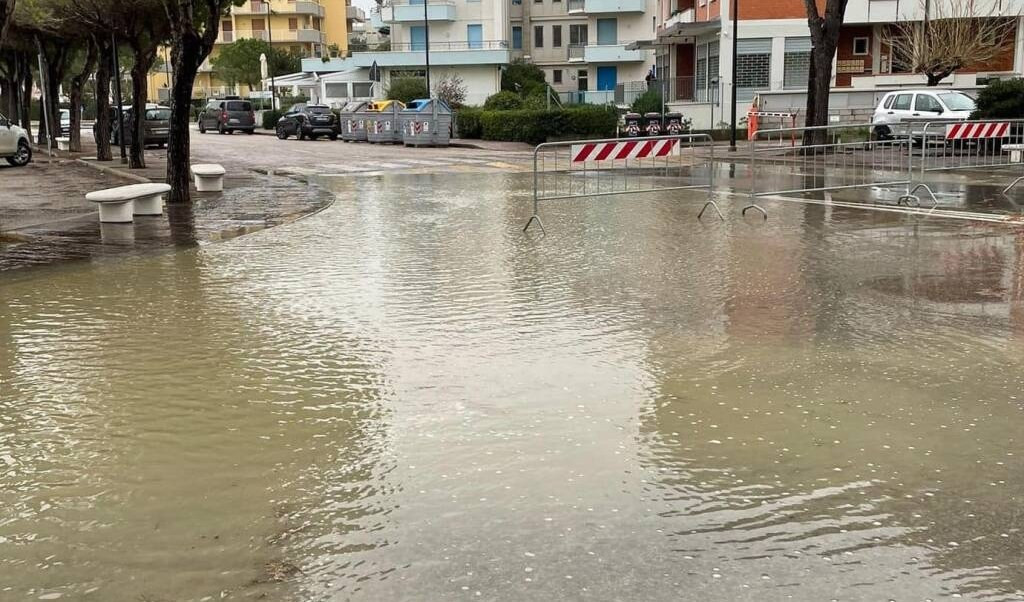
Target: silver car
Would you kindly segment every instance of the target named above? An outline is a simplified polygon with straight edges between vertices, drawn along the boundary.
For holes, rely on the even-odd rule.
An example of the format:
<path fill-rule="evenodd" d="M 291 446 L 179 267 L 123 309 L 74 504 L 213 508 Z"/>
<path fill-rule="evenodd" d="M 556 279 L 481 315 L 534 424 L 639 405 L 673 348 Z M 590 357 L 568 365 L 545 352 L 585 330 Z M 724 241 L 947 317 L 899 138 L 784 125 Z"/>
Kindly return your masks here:
<path fill-rule="evenodd" d="M 953 120 L 967 120 L 976 107 L 974 99 L 959 90 L 931 89 L 912 89 L 889 92 L 881 100 L 874 112 L 872 119 L 873 128 L 876 138 L 885 140 L 892 137 L 897 125 L 911 121 L 923 122 L 931 118 L 942 121 Z"/>

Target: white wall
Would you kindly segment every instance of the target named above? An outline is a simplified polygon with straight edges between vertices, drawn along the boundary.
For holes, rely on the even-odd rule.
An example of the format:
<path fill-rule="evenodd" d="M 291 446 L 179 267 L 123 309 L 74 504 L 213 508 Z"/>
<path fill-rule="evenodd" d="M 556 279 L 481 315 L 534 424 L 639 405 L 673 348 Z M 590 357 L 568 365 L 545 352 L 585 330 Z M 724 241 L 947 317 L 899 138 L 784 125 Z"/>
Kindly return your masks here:
<path fill-rule="evenodd" d="M 452 75 L 457 75 L 463 80 L 463 84 L 467 87 L 467 98 L 465 104 L 470 105 L 482 105 L 487 98 L 500 90 L 500 71 L 496 65 L 480 65 L 478 66 L 455 66 L 451 67 L 437 66 L 431 66 L 431 85 L 433 86 L 444 77 Z M 386 70 L 384 80 L 390 81 L 391 74 L 390 70 Z"/>

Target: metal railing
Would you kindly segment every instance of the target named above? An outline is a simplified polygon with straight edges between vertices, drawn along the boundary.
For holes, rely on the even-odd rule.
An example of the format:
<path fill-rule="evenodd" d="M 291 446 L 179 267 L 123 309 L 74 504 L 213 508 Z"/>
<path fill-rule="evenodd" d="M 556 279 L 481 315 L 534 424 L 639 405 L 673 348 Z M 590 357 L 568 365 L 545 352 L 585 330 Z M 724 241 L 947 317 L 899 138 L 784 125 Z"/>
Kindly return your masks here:
<path fill-rule="evenodd" d="M 583 11 L 585 8 L 585 0 L 567 0 L 566 8 L 568 12 Z"/>
<path fill-rule="evenodd" d="M 757 131 L 749 143 L 750 186 L 749 203 L 741 212 L 745 215 L 750 208 L 759 211 L 766 220 L 768 214 L 757 202 L 758 198 L 855 188 L 898 186 L 910 187 L 912 169 L 911 138 L 904 132 L 893 131 L 891 137 L 884 140 L 872 139 L 870 125 L 839 125 L 831 126 L 769 129 Z M 808 132 L 820 139 L 813 144 L 798 144 Z"/>
<path fill-rule="evenodd" d="M 485 40 L 483 41 L 430 42 L 430 51 L 443 51 L 448 50 L 452 51 L 465 50 L 484 50 L 509 49 L 509 42 L 506 40 Z M 400 43 L 390 42 L 390 51 L 425 51 L 425 43 L 420 42 L 404 43 Z"/>
<path fill-rule="evenodd" d="M 722 217 L 713 197 L 714 181 L 714 142 L 709 134 L 680 134 L 654 137 L 556 142 L 540 144 L 534 150 L 533 212 L 523 230 L 527 231 L 534 222 L 545 232 L 539 213 L 540 202 L 590 197 L 686 190 L 707 190 L 707 197 L 698 217 L 710 206 Z"/>
<path fill-rule="evenodd" d="M 584 58 L 586 45 L 577 45 L 571 44 L 567 46 L 567 60 L 583 60 Z"/>

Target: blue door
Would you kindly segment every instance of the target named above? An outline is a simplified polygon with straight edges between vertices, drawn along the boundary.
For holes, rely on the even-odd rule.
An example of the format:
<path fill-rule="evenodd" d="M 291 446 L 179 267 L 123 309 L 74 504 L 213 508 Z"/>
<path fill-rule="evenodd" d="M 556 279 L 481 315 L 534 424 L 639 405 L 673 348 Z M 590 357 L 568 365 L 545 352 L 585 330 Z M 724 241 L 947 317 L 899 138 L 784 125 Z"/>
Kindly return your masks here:
<path fill-rule="evenodd" d="M 617 84 L 617 66 L 597 66 L 597 89 L 603 91 L 614 90 Z"/>
<path fill-rule="evenodd" d="M 617 19 L 613 18 L 605 18 L 601 19 L 597 19 L 597 45 L 618 45 L 617 34 Z"/>
<path fill-rule="evenodd" d="M 467 27 L 467 40 L 469 49 L 479 49 L 483 47 L 482 43 L 483 39 L 482 24 L 469 24 Z"/>
<path fill-rule="evenodd" d="M 415 51 L 424 51 L 426 48 L 426 31 L 424 26 L 413 26 L 409 28 L 410 32 L 411 49 Z"/>

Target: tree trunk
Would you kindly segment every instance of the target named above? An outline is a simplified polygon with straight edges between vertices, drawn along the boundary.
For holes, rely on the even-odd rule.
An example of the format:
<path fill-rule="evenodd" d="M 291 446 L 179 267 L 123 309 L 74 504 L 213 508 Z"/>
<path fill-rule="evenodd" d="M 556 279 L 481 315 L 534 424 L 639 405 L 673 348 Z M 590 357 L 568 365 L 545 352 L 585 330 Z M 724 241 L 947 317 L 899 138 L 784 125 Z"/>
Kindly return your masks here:
<path fill-rule="evenodd" d="M 32 134 L 31 127 L 31 101 L 33 86 L 32 74 L 28 56 L 24 54 L 21 63 L 21 99 L 19 106 L 21 112 L 19 118 L 19 125 L 26 130 L 27 135 L 31 138 Z"/>
<path fill-rule="evenodd" d="M 832 58 L 835 52 L 835 42 L 829 47 L 826 43 L 822 48 L 812 47 L 811 61 L 809 74 L 807 111 L 805 123 L 805 127 L 818 127 L 828 125 L 829 98 L 832 70 Z M 806 130 L 802 141 L 805 146 L 823 144 L 827 138 L 826 130 Z"/>
<path fill-rule="evenodd" d="M 69 95 L 70 99 L 70 134 L 69 149 L 73 152 L 82 152 L 81 135 L 81 124 L 83 89 L 86 82 L 95 69 L 97 50 L 93 41 L 89 40 L 86 44 L 86 59 L 81 71 L 72 78 Z"/>
<path fill-rule="evenodd" d="M 110 116 L 110 95 L 112 54 L 110 42 L 96 39 L 99 57 L 96 73 L 96 124 L 94 129 L 96 133 L 95 140 L 97 148 L 97 160 L 102 161 L 109 161 L 113 160 L 110 142 L 111 123 Z"/>
<path fill-rule="evenodd" d="M 190 178 L 190 140 L 191 102 L 193 85 L 204 56 L 200 40 L 196 36 L 184 34 L 172 50 L 172 64 L 174 76 L 170 97 L 171 113 L 167 151 L 167 171 L 166 182 L 172 187 L 167 198 L 169 203 L 191 203 Z"/>
<path fill-rule="evenodd" d="M 147 76 L 155 59 L 155 49 L 145 49 L 133 48 L 134 62 L 131 70 L 132 90 L 132 135 L 129 153 L 129 168 L 134 169 L 141 169 L 146 167 L 144 154 L 145 122 L 145 108 L 148 98 Z"/>

